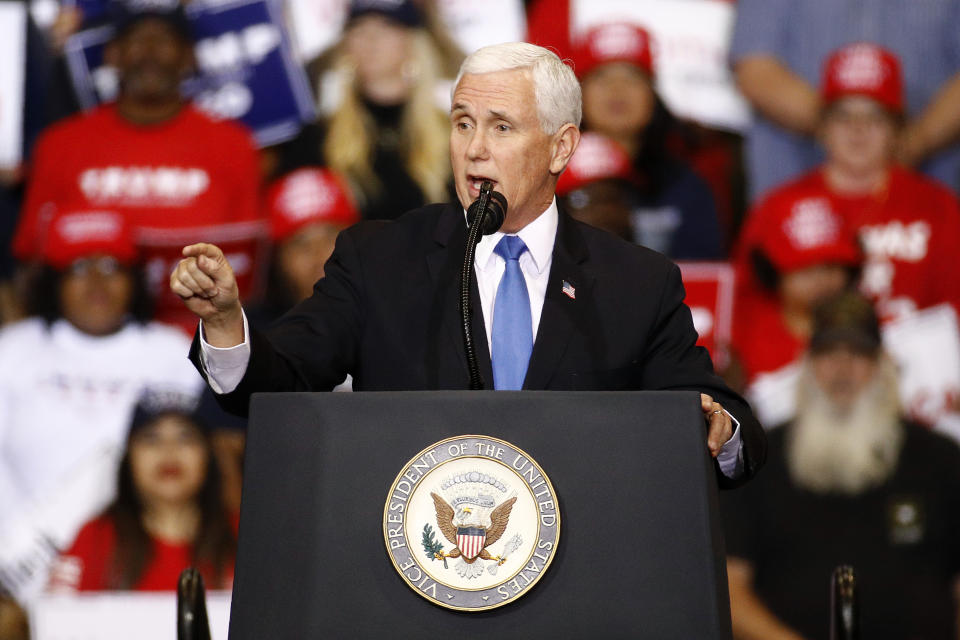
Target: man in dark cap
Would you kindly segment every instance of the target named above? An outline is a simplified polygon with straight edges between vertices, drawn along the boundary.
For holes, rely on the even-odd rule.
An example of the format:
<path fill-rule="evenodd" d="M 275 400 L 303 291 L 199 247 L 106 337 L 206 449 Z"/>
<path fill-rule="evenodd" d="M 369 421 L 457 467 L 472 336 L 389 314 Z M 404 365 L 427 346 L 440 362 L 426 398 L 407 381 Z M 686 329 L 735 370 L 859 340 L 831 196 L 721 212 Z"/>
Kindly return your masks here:
<path fill-rule="evenodd" d="M 212 120 L 181 95 L 180 84 L 194 69 L 193 40 L 185 12 L 178 0 L 125 0 L 114 3 L 110 21 L 116 32 L 104 55 L 117 72 L 119 89 L 116 101 L 59 122 L 47 129 L 37 141 L 26 200 L 13 244 L 14 255 L 24 263 L 38 260 L 51 214 L 59 210 L 111 210 L 122 214 L 138 238 L 154 294 L 163 291 L 154 276 L 165 277 L 172 252 L 176 256 L 180 244 L 187 239 L 215 236 L 236 242 L 262 234 L 257 205 L 259 178 L 258 158 L 250 133 L 237 123 Z M 190 330 L 194 323 L 175 297 L 168 294 L 157 303 L 158 320 L 181 323 Z M 252 272 L 253 256 L 245 256 L 246 273 Z"/>
<path fill-rule="evenodd" d="M 734 630 L 742 638 L 826 638 L 830 608 L 829 581 L 834 566 L 852 564 L 859 577 L 863 637 L 904 638 L 957 638 L 953 588 L 960 571 L 960 449 L 951 441 L 903 420 L 899 409 L 895 366 L 882 349 L 877 317 L 868 300 L 849 292 L 826 302 L 815 312 L 814 329 L 797 392 L 798 410 L 794 421 L 770 432 L 768 468 L 757 480 L 740 491 L 722 496 L 728 555 L 728 571 Z"/>

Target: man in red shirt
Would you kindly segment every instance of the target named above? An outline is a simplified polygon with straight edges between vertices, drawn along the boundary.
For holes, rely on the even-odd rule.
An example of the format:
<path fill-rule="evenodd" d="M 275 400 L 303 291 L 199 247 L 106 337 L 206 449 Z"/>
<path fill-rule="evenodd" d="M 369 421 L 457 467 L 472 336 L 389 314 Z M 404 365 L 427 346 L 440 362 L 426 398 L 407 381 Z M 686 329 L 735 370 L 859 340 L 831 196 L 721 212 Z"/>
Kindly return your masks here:
<path fill-rule="evenodd" d="M 743 232 L 739 261 L 744 265 L 767 218 L 787 206 L 797 206 L 807 201 L 827 204 L 858 234 L 866 259 L 860 289 L 874 301 L 883 322 L 947 301 L 960 310 L 960 272 L 954 266 L 953 249 L 960 235 L 960 207 L 949 189 L 895 163 L 895 148 L 903 121 L 903 88 L 899 62 L 891 52 L 869 43 L 856 43 L 842 48 L 829 57 L 825 65 L 821 92 L 824 105 L 819 137 L 827 156 L 826 162 L 812 172 L 767 194 L 752 213 Z"/>
<path fill-rule="evenodd" d="M 142 10 L 124 9 L 115 17 L 116 35 L 105 53 L 119 73 L 118 100 L 54 124 L 40 138 L 35 149 L 26 200 L 13 244 L 14 256 L 27 263 L 35 259 L 44 240 L 46 224 L 55 212 L 64 208 L 107 209 L 123 213 L 133 226 L 145 260 L 150 286 L 158 297 L 157 318 L 179 324 L 192 333 L 195 320 L 162 285 L 179 257 L 179 248 L 184 242 L 206 241 L 227 243 L 229 253 L 238 258 L 243 272 L 241 288 L 250 290 L 264 229 L 258 213 L 259 168 L 257 154 L 250 133 L 237 123 L 213 121 L 180 96 L 180 84 L 193 67 L 193 44 L 185 14 L 176 0 L 151 4 Z"/>

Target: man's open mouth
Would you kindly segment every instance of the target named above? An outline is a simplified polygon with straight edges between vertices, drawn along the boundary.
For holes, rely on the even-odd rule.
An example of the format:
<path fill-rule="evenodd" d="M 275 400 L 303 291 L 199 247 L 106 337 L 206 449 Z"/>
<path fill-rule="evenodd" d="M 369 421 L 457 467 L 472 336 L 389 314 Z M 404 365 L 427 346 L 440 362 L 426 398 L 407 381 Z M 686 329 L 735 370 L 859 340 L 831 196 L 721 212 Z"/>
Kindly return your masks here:
<path fill-rule="evenodd" d="M 468 175 L 468 182 L 470 187 L 475 191 L 479 192 L 481 188 L 484 181 L 489 181 L 494 189 L 495 189 L 497 185 L 497 181 L 492 179 L 485 176 L 473 175 Z"/>

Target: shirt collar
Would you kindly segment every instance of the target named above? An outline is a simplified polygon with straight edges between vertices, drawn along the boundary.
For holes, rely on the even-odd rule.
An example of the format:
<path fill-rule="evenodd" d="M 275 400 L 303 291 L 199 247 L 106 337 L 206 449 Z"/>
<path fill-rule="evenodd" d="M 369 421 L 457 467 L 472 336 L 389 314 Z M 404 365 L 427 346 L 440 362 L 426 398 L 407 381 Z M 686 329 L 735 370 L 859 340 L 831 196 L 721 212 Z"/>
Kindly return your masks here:
<path fill-rule="evenodd" d="M 515 234 L 523 240 L 533 261 L 537 273 L 541 273 L 550 263 L 555 241 L 559 215 L 555 196 L 549 207 L 535 219 Z M 489 235 L 483 236 L 477 246 L 475 254 L 475 263 L 478 268 L 485 271 L 494 265 L 494 249 L 505 234 L 499 231 Z"/>

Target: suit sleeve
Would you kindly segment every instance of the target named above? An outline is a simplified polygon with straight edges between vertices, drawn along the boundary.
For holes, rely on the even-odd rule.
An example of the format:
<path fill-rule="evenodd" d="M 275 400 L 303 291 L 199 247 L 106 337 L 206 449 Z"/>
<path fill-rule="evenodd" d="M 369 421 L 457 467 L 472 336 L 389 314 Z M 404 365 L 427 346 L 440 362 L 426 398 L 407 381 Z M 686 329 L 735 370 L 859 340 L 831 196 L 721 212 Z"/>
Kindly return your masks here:
<path fill-rule="evenodd" d="M 355 373 L 356 355 L 363 324 L 363 297 L 355 234 L 350 229 L 338 237 L 335 250 L 325 267 L 325 277 L 316 284 L 313 295 L 296 306 L 266 332 L 250 327 L 250 359 L 245 373 L 236 389 L 230 393 L 217 395 L 217 400 L 226 411 L 241 416 L 247 416 L 250 396 L 255 392 L 328 391 L 343 381 L 348 373 Z M 195 336 L 190 357 L 197 369 L 207 378 L 200 357 L 199 336 Z"/>
<path fill-rule="evenodd" d="M 696 345 L 697 336 L 689 309 L 684 303 L 685 293 L 678 266 L 670 263 L 664 282 L 654 327 L 644 355 L 641 381 L 643 389 L 662 390 L 691 390 L 709 394 L 740 422 L 741 436 L 743 447 L 744 475 L 732 481 L 717 470 L 720 486 L 726 488 L 736 486 L 753 476 L 766 459 L 766 439 L 763 430 L 746 401 L 731 390 L 713 370 L 713 366 L 707 350 Z"/>

